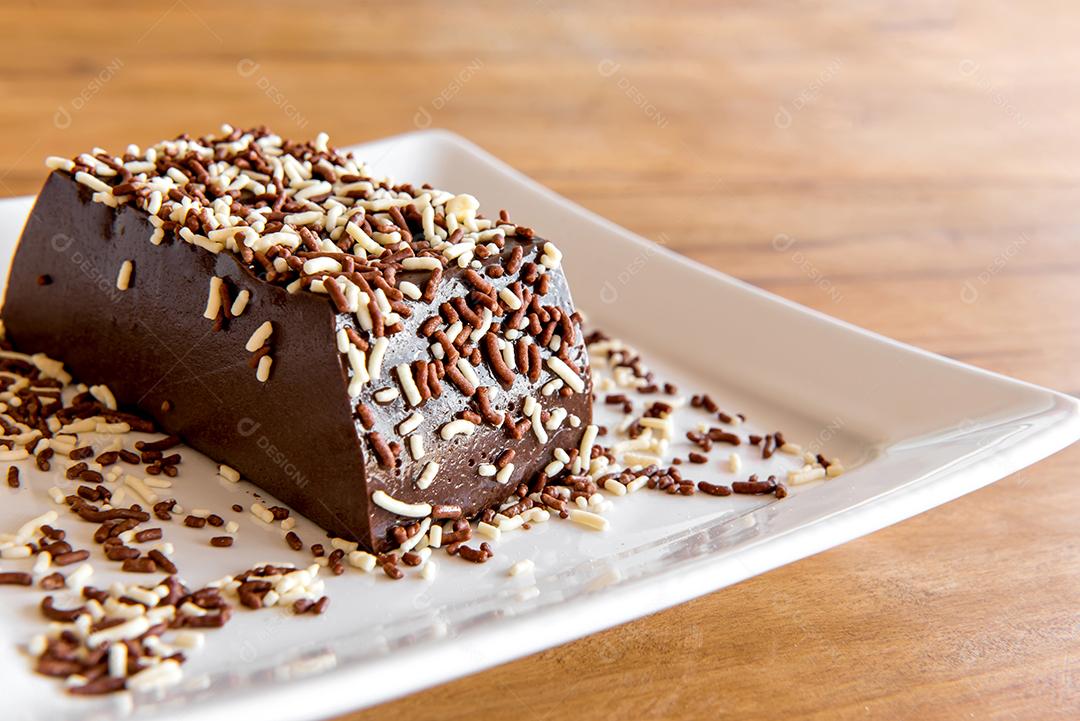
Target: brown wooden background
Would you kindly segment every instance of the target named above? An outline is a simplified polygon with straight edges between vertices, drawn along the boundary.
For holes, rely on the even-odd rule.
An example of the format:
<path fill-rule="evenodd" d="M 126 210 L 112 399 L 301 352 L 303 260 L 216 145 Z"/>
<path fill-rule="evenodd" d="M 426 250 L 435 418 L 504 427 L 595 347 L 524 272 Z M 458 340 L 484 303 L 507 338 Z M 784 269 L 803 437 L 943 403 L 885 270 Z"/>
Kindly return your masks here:
<path fill-rule="evenodd" d="M 651 238 L 665 233 L 674 248 L 705 263 L 843 319 L 968 362 L 1075 393 L 1080 389 L 1080 8 L 1068 0 L 1013 3 L 937 0 L 842 0 L 835 2 L 577 2 L 553 0 L 513 3 L 222 3 L 167 0 L 163 3 L 6 2 L 0 10 L 0 195 L 34 193 L 43 179 L 42 157 L 214 128 L 222 121 L 271 124 L 284 134 L 311 135 L 323 129 L 344 144 L 432 124 L 461 132 L 555 190 Z M 351 719 L 471 719 L 488 712 L 540 720 L 583 718 L 778 718 L 1069 719 L 1080 716 L 1080 506 L 1074 449 L 952 504 L 856 542 L 643 620 L 347 718 Z M 772 248 L 779 233 L 797 239 L 801 262 Z"/>

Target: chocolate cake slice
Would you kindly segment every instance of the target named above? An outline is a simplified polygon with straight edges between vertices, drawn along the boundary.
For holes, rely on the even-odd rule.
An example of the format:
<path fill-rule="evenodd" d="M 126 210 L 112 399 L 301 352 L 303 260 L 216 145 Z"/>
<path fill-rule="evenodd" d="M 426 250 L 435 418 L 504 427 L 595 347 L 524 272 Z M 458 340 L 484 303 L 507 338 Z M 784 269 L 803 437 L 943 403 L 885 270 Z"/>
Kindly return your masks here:
<path fill-rule="evenodd" d="M 243 131 L 226 126 L 219 135 L 196 139 L 186 136 L 114 157 L 99 149 L 72 159 L 49 158 L 51 169 L 16 251 L 2 313 L 8 335 L 17 348 L 61 359 L 82 381 L 108 385 L 119 405 L 151 415 L 161 428 L 249 479 L 335 534 L 376 550 L 392 549 L 420 524 L 477 513 L 544 486 L 550 474 L 580 473 L 587 468 L 596 428 L 591 426 L 591 381 L 584 341 L 556 247 L 506 217 L 486 218 L 472 196 L 377 179 L 353 156 L 328 147 L 325 134 L 308 144 L 286 141 L 264 129 Z"/>

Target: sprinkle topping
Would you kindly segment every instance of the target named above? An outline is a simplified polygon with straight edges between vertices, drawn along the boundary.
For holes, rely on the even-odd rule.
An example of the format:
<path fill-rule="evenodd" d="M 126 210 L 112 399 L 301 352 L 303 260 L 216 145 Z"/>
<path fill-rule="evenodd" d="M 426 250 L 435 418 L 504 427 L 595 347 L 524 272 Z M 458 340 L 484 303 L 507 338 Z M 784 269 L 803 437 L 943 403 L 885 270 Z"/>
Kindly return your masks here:
<path fill-rule="evenodd" d="M 116 286 L 119 290 L 124 291 L 128 289 L 133 269 L 133 262 L 130 260 L 125 260 L 122 264 L 118 272 Z"/>
<path fill-rule="evenodd" d="M 372 499 L 374 503 L 385 510 L 398 515 L 409 517 L 424 518 L 430 515 L 432 511 L 431 505 L 427 503 L 418 503 L 412 504 L 404 502 L 390 496 L 384 491 L 380 489 L 375 491 L 372 495 Z"/>
<path fill-rule="evenodd" d="M 405 268 L 437 272 L 450 261 L 467 268 L 482 244 L 517 234 L 517 227 L 504 218 L 494 221 L 481 216 L 476 197 L 390 181 L 373 175 L 363 162 L 326 144 L 324 134 L 309 143 L 290 142 L 264 129 L 242 130 L 225 125 L 219 133 L 198 138 L 184 136 L 116 157 L 98 149 L 70 160 L 52 157 L 45 162 L 51 169 L 72 174 L 75 180 L 95 193 L 95 200 L 114 207 L 131 203 L 151 214 L 156 230 L 152 241 L 159 244 L 171 236 L 215 253 L 230 252 L 240 257 L 254 273 L 275 284 L 326 292 L 320 280 L 327 277 L 343 278 L 363 288 L 362 273 L 397 264 Z M 545 247 L 545 258 L 562 256 Z"/>

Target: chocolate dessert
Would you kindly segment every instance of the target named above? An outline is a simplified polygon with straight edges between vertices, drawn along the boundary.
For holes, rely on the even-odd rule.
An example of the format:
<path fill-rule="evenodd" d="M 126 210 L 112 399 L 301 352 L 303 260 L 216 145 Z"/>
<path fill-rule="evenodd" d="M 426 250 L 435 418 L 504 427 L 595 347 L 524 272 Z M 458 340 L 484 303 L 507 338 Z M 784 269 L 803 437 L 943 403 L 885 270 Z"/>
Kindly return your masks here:
<path fill-rule="evenodd" d="M 329 148 L 325 134 L 306 144 L 284 140 L 266 130 L 225 129 L 217 136 L 172 140 L 113 156 L 99 149 L 68 159 L 50 158 L 50 174 L 27 223 L 14 259 L 2 314 L 8 336 L 18 349 L 58 358 L 81 380 L 108 385 L 119 407 L 151 416 L 161 429 L 224 464 L 333 533 L 378 551 L 396 548 L 408 532 L 439 519 L 469 517 L 546 485 L 548 472 L 572 475 L 586 470 L 597 429 L 590 426 L 591 381 L 584 339 L 556 247 L 506 216 L 484 217 L 475 197 L 379 179 L 348 153 Z"/>

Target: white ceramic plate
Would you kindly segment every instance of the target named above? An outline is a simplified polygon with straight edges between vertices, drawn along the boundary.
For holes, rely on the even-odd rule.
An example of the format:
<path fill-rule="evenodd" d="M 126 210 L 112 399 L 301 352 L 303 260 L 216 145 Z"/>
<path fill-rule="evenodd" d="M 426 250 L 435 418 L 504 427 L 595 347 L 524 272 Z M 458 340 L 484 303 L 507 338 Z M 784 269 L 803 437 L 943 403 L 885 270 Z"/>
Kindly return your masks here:
<path fill-rule="evenodd" d="M 0 677 L 5 694 L 4 718 L 14 719 L 205 718 L 315 719 L 367 706 L 553 646 L 676 604 L 861 536 L 977 489 L 1057 451 L 1080 437 L 1077 399 L 948 360 L 870 333 L 794 304 L 677 256 L 559 197 L 458 136 L 440 130 L 403 135 L 358 147 L 358 154 L 392 177 L 477 195 L 487 210 L 505 208 L 560 244 L 577 303 L 598 326 L 638 347 L 659 376 L 676 381 L 684 393 L 709 391 L 726 410 L 747 413 L 749 430 L 783 430 L 789 439 L 842 458 L 849 473 L 776 502 L 755 498 L 674 497 L 648 490 L 613 501 L 612 530 L 599 534 L 562 521 L 507 535 L 488 564 L 476 566 L 438 554 L 439 576 L 430 584 L 413 575 L 399 582 L 353 570 L 327 583 L 333 605 L 325 616 L 296 618 L 278 608 L 242 613 L 224 630 L 207 632 L 206 647 L 189 662 L 184 682 L 161 693 L 90 700 L 68 699 L 54 681 L 35 676 L 16 648 L 44 627 L 36 608 L 42 593 L 0 587 Z M 167 533 L 187 581 L 197 585 L 264 560 L 304 560 L 286 549 L 277 531 L 243 517 L 236 546 L 227 551 L 207 547 L 208 532 L 169 525 Z M 249 501 L 246 488 L 215 482 L 211 462 L 188 450 L 177 493 L 185 507 L 222 508 Z M 57 478 L 24 470 L 28 488 L 0 491 L 0 530 L 11 530 L 49 505 L 46 490 Z M 21 197 L 0 202 L 2 278 L 32 200 Z M 683 466 L 695 480 L 734 481 L 716 459 L 706 467 Z M 777 455 L 771 462 L 750 461 L 741 473 L 796 467 L 795 458 Z M 514 560 L 534 559 L 535 575 L 510 578 L 506 572 Z M 90 528 L 69 520 L 62 525 L 81 540 Z M 320 535 L 303 520 L 297 529 L 310 544 Z M 116 579 L 100 560 L 96 585 Z M 708 418 L 685 412 L 688 425 Z M 4 561 L 5 571 L 29 563 Z"/>

